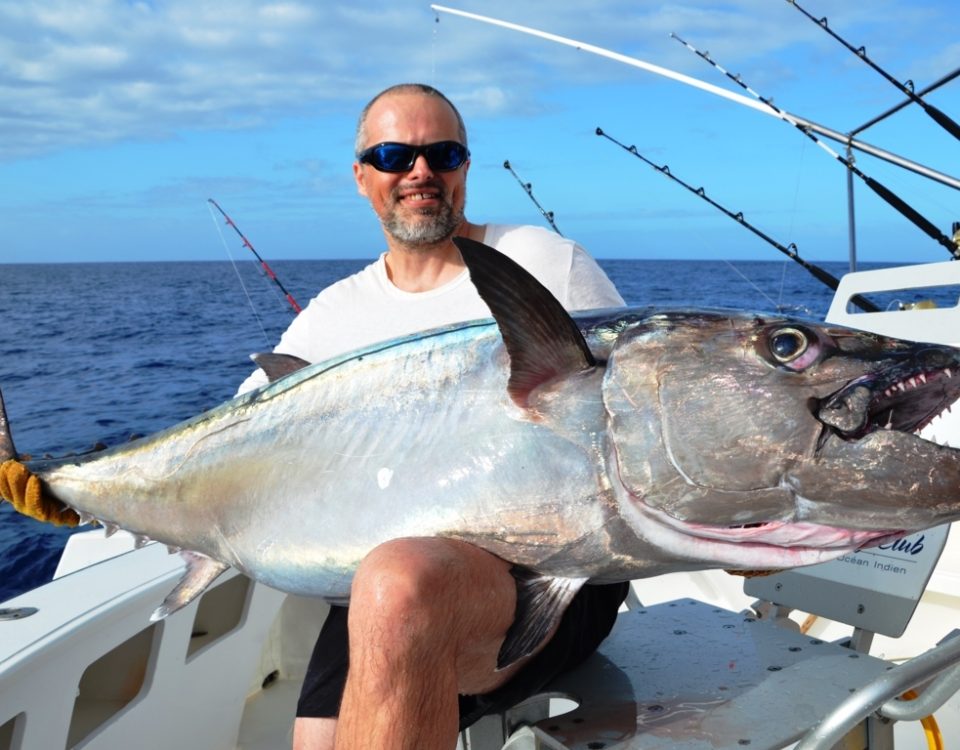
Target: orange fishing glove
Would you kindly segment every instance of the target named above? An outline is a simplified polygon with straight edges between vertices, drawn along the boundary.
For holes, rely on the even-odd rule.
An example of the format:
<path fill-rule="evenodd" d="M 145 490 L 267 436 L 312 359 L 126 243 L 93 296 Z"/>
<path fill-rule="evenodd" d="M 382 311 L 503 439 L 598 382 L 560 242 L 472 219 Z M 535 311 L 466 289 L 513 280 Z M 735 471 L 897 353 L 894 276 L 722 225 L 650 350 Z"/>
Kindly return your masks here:
<path fill-rule="evenodd" d="M 11 459 L 0 463 L 0 497 L 11 503 L 18 512 L 41 521 L 52 523 L 59 526 L 78 526 L 79 516 L 72 510 L 68 509 L 58 500 L 44 495 L 40 480 L 18 461 Z"/>

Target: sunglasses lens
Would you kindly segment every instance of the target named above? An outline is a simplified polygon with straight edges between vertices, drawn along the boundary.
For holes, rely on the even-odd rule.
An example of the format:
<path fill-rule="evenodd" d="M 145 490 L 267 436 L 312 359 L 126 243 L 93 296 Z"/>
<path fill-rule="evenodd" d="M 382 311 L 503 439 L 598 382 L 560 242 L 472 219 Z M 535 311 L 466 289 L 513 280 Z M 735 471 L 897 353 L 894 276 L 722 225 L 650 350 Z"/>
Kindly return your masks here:
<path fill-rule="evenodd" d="M 445 141 L 431 144 L 423 149 L 430 168 L 437 171 L 453 171 L 462 165 L 466 159 L 468 154 L 467 149 L 459 143 L 454 141 Z"/>
<path fill-rule="evenodd" d="M 383 143 L 368 149 L 360 154 L 360 161 L 369 164 L 379 171 L 388 172 L 404 172 L 412 169 L 418 155 L 423 153 L 430 168 L 436 171 L 451 171 L 460 167 L 470 155 L 466 147 L 455 141 L 443 141 L 423 146 L 415 146 L 399 143 Z"/>
<path fill-rule="evenodd" d="M 412 167 L 415 149 L 407 145 L 396 143 L 387 143 L 378 146 L 371 150 L 368 161 L 378 170 L 392 172 L 405 171 Z"/>

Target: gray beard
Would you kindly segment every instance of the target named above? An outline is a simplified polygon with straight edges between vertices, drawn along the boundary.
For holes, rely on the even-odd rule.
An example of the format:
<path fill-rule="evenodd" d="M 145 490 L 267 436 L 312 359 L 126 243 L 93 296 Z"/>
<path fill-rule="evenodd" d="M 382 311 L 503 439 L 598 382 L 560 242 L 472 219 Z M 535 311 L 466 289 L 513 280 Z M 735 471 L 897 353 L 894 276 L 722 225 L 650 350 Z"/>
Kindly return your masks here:
<path fill-rule="evenodd" d="M 390 236 L 399 242 L 411 246 L 432 246 L 445 241 L 452 237 L 464 220 L 464 214 L 463 209 L 455 213 L 450 205 L 444 203 L 434 212 L 426 212 L 420 215 L 427 218 L 416 221 L 406 221 L 394 210 L 388 211 L 382 220 L 383 227 Z"/>

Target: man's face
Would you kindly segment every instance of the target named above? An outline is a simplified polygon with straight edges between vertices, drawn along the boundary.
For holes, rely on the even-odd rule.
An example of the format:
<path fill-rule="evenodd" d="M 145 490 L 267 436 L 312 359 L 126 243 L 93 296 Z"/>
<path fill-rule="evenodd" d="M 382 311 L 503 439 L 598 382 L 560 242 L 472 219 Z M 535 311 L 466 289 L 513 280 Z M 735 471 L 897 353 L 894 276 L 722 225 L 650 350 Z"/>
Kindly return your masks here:
<path fill-rule="evenodd" d="M 370 165 L 354 163 L 354 172 L 359 192 L 369 199 L 387 234 L 402 244 L 413 247 L 433 246 L 450 238 L 464 221 L 465 183 L 469 161 L 455 171 L 443 172 L 431 170 L 424 155 L 420 153 L 410 171 L 398 173 L 380 172 Z M 450 107 L 440 98 L 413 93 L 402 93 L 381 97 L 369 111 L 366 122 L 364 148 L 384 142 L 396 142 L 414 145 L 421 145 L 450 140 L 461 142 L 457 119 Z"/>

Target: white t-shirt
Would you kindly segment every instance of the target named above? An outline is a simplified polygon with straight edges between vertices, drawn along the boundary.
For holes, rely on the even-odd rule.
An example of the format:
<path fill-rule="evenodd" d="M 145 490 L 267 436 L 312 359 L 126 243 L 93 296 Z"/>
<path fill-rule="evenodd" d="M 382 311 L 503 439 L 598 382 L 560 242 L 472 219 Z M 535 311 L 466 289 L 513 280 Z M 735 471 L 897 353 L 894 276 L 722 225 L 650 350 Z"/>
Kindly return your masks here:
<path fill-rule="evenodd" d="M 442 286 L 423 292 L 408 292 L 398 289 L 388 278 L 384 254 L 360 271 L 323 289 L 294 320 L 282 336 L 274 351 L 295 356 L 312 363 L 324 360 L 371 344 L 447 324 L 491 316 L 490 311 L 471 282 L 467 270 Z M 576 243 L 540 227 L 487 224 L 482 241 L 515 260 L 548 288 L 567 310 L 578 310 L 622 306 L 625 302 L 598 264 Z M 268 379 L 259 368 L 241 386 L 238 392 L 242 393 L 265 384 Z"/>

